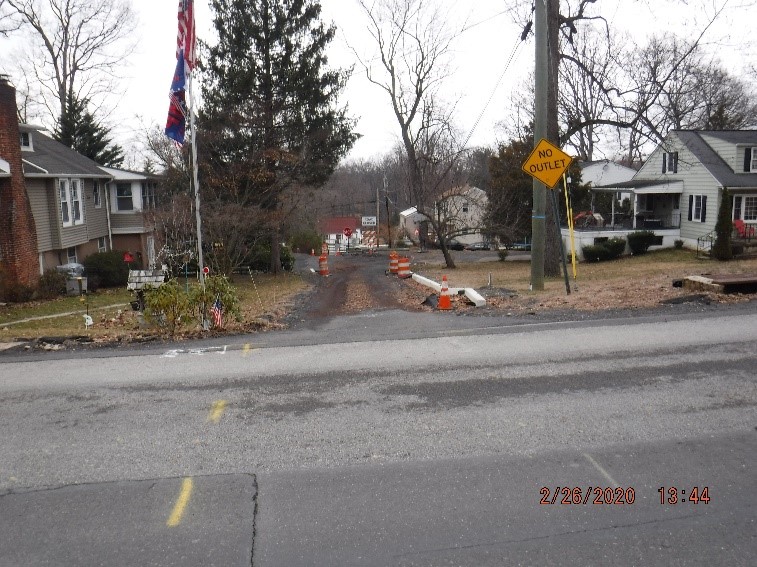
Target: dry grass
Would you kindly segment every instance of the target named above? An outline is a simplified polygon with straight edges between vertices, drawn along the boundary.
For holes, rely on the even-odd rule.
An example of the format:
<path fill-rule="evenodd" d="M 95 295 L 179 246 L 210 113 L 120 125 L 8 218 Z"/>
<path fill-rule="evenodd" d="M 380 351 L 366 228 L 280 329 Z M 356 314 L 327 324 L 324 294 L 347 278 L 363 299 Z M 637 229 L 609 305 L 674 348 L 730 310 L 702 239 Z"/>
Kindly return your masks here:
<path fill-rule="evenodd" d="M 453 270 L 447 270 L 441 265 L 429 265 L 411 268 L 422 275 L 438 281 L 446 273 L 450 287 L 473 287 L 485 295 L 492 307 L 508 311 L 529 311 L 560 308 L 587 310 L 654 307 L 664 300 L 691 294 L 689 290 L 673 287 L 672 282 L 690 275 L 757 273 L 757 259 L 736 260 L 725 263 L 707 259 L 697 259 L 693 252 L 685 250 L 664 250 L 640 256 L 626 257 L 610 262 L 577 264 L 578 277 L 574 281 L 570 264 L 569 267 L 571 294 L 567 294 L 563 278 L 546 278 L 543 292 L 530 291 L 530 262 L 489 262 L 464 264 Z M 713 295 L 710 300 L 721 302 L 747 301 L 751 296 L 736 295 Z M 492 287 L 488 286 L 490 274 Z"/>
<path fill-rule="evenodd" d="M 137 312 L 133 311 L 128 303 L 134 298 L 132 293 L 125 290 L 109 290 L 86 296 L 86 302 L 81 302 L 78 297 L 57 299 L 52 301 L 7 305 L 0 310 L 0 342 L 10 342 L 20 339 L 29 340 L 43 337 L 82 336 L 88 337 L 95 342 L 105 342 L 136 339 L 157 333 L 159 329 L 147 325 Z M 225 328 L 231 331 L 240 331 L 277 325 L 277 321 L 290 310 L 292 298 L 308 287 L 299 276 L 287 274 L 276 277 L 266 274 L 256 274 L 254 278 L 238 276 L 233 279 L 242 305 L 243 320 L 239 323 L 227 317 Z M 93 320 L 93 326 L 87 329 L 84 323 L 84 314 L 88 311 Z M 35 319 L 56 314 L 60 316 Z M 187 328 L 190 335 L 195 330 Z M 69 312 L 76 312 L 69 315 L 60 315 Z"/>

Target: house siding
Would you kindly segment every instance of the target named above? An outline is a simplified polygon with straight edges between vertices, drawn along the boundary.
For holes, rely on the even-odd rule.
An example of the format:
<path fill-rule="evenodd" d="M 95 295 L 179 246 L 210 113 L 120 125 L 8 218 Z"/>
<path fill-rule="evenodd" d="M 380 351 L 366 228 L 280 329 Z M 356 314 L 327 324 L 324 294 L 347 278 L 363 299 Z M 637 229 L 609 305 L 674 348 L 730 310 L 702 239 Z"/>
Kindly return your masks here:
<path fill-rule="evenodd" d="M 35 222 L 38 244 L 38 251 L 41 252 L 52 250 L 59 246 L 59 233 L 51 228 L 56 226 L 57 217 L 55 204 L 52 201 L 50 192 L 46 180 L 35 179 L 33 180 L 27 180 L 26 185 L 31 207 Z"/>
<path fill-rule="evenodd" d="M 100 238 L 108 235 L 107 209 L 105 204 L 104 187 L 102 182 L 100 183 L 101 191 L 101 208 L 96 208 L 94 204 L 93 192 L 94 188 L 94 180 L 83 180 L 83 189 L 85 197 L 84 203 L 87 214 L 85 218 L 85 223 L 87 227 L 88 240 Z"/>
<path fill-rule="evenodd" d="M 684 188 L 681 197 L 680 207 L 681 215 L 681 237 L 685 239 L 694 240 L 714 230 L 719 206 L 719 185 L 710 173 L 676 136 L 672 135 L 666 143 L 655 150 L 639 171 L 637 177 L 645 179 L 683 181 Z M 705 222 L 689 221 L 689 195 L 702 195 L 707 197 Z M 678 152 L 678 164 L 677 173 L 662 173 L 663 154 L 667 152 Z"/>
<path fill-rule="evenodd" d="M 111 217 L 111 223 L 113 234 L 122 233 L 140 233 L 146 231 L 143 213 L 137 212 L 133 212 L 131 213 L 113 213 Z"/>
<path fill-rule="evenodd" d="M 701 137 L 727 164 L 734 172 L 743 172 L 744 166 L 744 152 L 747 146 L 741 145 L 736 145 L 712 136 L 702 133 Z"/>

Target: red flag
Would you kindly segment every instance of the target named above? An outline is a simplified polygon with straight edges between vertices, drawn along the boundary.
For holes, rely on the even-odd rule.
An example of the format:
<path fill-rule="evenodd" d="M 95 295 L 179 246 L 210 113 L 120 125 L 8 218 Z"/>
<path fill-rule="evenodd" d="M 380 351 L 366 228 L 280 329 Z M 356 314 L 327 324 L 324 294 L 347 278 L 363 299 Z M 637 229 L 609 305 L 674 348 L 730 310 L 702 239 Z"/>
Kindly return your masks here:
<path fill-rule="evenodd" d="M 195 67 L 196 61 L 195 43 L 196 45 L 195 25 L 193 7 L 193 0 L 179 0 L 178 9 L 178 25 L 177 46 L 176 55 L 178 60 L 179 55 L 183 53 L 184 60 L 187 70 L 190 71 Z"/>

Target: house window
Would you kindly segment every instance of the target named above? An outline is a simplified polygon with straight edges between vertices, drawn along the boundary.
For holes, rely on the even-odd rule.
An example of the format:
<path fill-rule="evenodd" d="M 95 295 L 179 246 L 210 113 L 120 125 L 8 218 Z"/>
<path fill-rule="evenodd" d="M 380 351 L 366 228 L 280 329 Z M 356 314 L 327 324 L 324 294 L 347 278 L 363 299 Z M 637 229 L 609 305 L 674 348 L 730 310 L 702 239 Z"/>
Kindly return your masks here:
<path fill-rule="evenodd" d="M 59 199 L 62 225 L 65 227 L 82 224 L 84 222 L 83 217 L 83 210 L 81 198 L 81 180 L 77 179 L 59 179 Z"/>
<path fill-rule="evenodd" d="M 67 248 L 67 262 L 70 263 L 77 263 L 77 259 L 76 248 L 74 247 L 71 247 Z"/>
<path fill-rule="evenodd" d="M 662 173 L 677 173 L 678 163 L 678 152 L 667 152 L 663 153 L 662 168 Z"/>
<path fill-rule="evenodd" d="M 748 221 L 753 221 L 757 220 L 757 196 L 745 196 L 743 199 L 743 220 Z"/>
<path fill-rule="evenodd" d="M 72 179 L 70 182 L 70 195 L 72 207 L 72 212 L 73 224 L 81 224 L 82 220 L 82 209 L 80 195 L 81 182 L 77 179 Z"/>
<path fill-rule="evenodd" d="M 732 206 L 733 214 L 733 220 L 741 220 L 741 212 L 743 197 L 739 195 L 733 197 L 733 208 Z"/>
<path fill-rule="evenodd" d="M 97 241 L 98 248 L 98 252 L 102 253 L 107 251 L 107 242 L 105 237 L 99 237 Z"/>
<path fill-rule="evenodd" d="M 706 211 L 707 197 L 703 195 L 689 195 L 689 209 L 688 220 L 696 222 L 706 222 Z"/>
<path fill-rule="evenodd" d="M 116 186 L 116 205 L 118 211 L 131 211 L 134 209 L 132 197 L 132 189 L 130 184 L 118 183 Z"/>
<path fill-rule="evenodd" d="M 744 166 L 743 171 L 748 173 L 751 172 L 757 172 L 757 147 L 746 147 L 744 154 Z"/>
<path fill-rule="evenodd" d="M 142 185 L 142 210 L 148 210 L 155 209 L 156 204 L 155 201 L 155 187 L 154 183 L 148 182 L 144 182 Z"/>
<path fill-rule="evenodd" d="M 20 132 L 20 144 L 22 151 L 26 150 L 29 151 L 33 150 L 31 134 L 28 132 Z"/>
<path fill-rule="evenodd" d="M 102 208 L 102 201 L 101 188 L 99 183 L 95 180 L 93 190 L 93 200 L 95 208 Z"/>
<path fill-rule="evenodd" d="M 68 180 L 61 179 L 59 182 L 59 197 L 61 213 L 61 219 L 64 227 L 71 226 L 72 224 L 70 216 L 69 199 Z"/>

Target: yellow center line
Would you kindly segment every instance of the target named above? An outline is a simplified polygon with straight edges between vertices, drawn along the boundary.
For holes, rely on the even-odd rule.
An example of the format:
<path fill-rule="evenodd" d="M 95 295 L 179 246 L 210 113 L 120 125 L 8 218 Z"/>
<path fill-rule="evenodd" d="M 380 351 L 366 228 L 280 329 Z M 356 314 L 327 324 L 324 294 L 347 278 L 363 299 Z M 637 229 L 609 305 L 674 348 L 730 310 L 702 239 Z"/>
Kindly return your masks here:
<path fill-rule="evenodd" d="M 226 400 L 219 400 L 214 402 L 209 413 L 207 421 L 214 423 L 218 423 L 225 409 L 226 404 Z"/>
<path fill-rule="evenodd" d="M 180 524 L 191 495 L 193 487 L 193 482 L 192 478 L 185 478 L 182 483 L 182 487 L 178 498 L 170 516 L 167 521 L 166 525 L 169 527 L 175 527 Z"/>
<path fill-rule="evenodd" d="M 249 356 L 254 349 L 255 351 L 258 347 L 254 346 L 249 343 L 245 343 L 242 349 L 242 356 L 245 357 Z"/>

